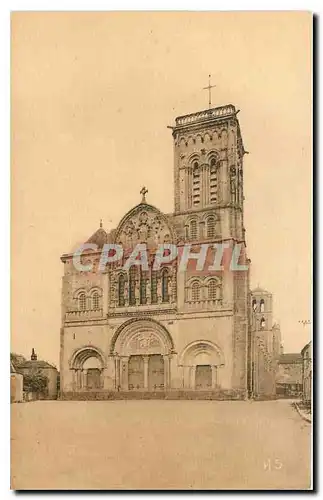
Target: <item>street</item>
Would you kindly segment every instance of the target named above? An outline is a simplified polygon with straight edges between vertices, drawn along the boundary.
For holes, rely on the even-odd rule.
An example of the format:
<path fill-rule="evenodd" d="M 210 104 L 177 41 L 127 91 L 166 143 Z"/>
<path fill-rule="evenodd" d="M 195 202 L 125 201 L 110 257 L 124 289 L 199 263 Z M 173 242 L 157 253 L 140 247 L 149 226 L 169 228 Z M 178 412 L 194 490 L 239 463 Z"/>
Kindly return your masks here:
<path fill-rule="evenodd" d="M 43 401 L 11 405 L 11 468 L 11 489 L 242 489 L 310 489 L 310 441 L 311 425 L 302 420 L 289 401 L 283 400 L 263 402 L 225 401 L 136 401 L 65 402 L 55 401 Z"/>

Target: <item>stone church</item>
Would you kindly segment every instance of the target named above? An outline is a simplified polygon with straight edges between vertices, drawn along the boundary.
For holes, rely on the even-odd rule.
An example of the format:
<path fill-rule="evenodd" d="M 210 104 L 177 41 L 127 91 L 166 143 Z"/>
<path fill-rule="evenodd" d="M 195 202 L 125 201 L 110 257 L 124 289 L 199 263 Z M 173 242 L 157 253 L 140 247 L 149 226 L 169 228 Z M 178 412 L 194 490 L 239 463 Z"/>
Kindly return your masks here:
<path fill-rule="evenodd" d="M 213 398 L 245 398 L 252 393 L 255 385 L 255 330 L 271 331 L 267 316 L 262 314 L 263 323 L 254 328 L 252 324 L 252 297 L 249 287 L 249 261 L 246 254 L 244 219 L 243 162 L 245 153 L 236 108 L 232 105 L 225 105 L 176 118 L 172 131 L 174 154 L 174 212 L 165 214 L 148 201 L 147 189 L 142 188 L 140 204 L 128 210 L 116 228 L 107 233 L 102 226 L 85 242 L 96 245 L 96 250 L 87 250 L 82 257 L 93 264 L 91 271 L 81 271 L 75 268 L 72 253 L 62 255 L 64 270 L 62 285 L 62 319 L 60 339 L 60 351 L 61 397 L 67 399 L 129 397 L 202 397 L 203 393 Z M 97 272 L 100 253 L 107 243 L 121 244 L 125 253 L 120 262 L 108 263 L 103 272 Z M 124 259 L 138 243 L 146 243 L 148 251 L 148 269 L 134 265 L 125 270 Z M 156 270 L 153 265 L 157 246 L 161 243 L 172 243 L 178 248 L 178 257 Z M 229 263 L 235 244 L 240 246 L 239 262 L 245 270 L 233 270 Z M 215 258 L 217 244 L 223 244 L 225 249 L 221 266 L 211 266 Z M 183 248 L 189 244 L 190 251 L 187 266 L 183 269 L 179 264 L 179 257 Z M 203 245 L 208 247 L 206 261 L 207 267 L 198 265 L 198 256 Z"/>

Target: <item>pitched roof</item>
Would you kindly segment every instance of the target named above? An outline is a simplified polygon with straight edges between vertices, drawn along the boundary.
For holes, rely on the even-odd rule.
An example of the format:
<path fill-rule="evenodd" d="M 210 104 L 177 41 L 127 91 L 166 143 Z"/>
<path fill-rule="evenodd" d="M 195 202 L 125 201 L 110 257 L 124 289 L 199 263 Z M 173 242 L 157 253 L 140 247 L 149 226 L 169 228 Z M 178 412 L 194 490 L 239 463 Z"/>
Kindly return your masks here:
<path fill-rule="evenodd" d="M 97 245 L 99 249 L 100 248 L 104 248 L 102 247 L 107 243 L 108 239 L 108 236 L 106 231 L 101 227 L 85 242 L 88 243 L 92 243 Z"/>
<path fill-rule="evenodd" d="M 56 367 L 45 361 L 39 360 L 28 360 L 19 365 L 19 368 L 32 368 L 30 367 L 42 369 L 45 368 L 51 368 L 56 369 Z"/>
<path fill-rule="evenodd" d="M 269 292 L 263 288 L 262 288 L 258 286 L 259 287 L 257 287 L 252 290 L 251 289 L 251 293 L 261 293 L 270 294 L 270 292 Z"/>
<path fill-rule="evenodd" d="M 286 354 L 281 354 L 279 358 L 279 363 L 282 364 L 303 363 L 302 362 L 302 357 L 300 353 L 284 353 Z"/>

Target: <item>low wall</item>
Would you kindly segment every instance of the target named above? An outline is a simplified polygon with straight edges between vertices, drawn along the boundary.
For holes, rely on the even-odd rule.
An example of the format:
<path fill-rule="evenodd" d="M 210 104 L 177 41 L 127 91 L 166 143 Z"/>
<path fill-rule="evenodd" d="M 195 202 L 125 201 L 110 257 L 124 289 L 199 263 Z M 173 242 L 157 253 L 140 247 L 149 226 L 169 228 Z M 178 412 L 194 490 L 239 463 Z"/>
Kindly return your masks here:
<path fill-rule="evenodd" d="M 184 391 L 174 390 L 172 391 L 158 391 L 154 392 L 136 391 L 119 391 L 121 392 L 103 391 L 65 392 L 60 395 L 61 400 L 91 401 L 98 400 L 149 400 L 153 399 L 162 400 L 245 400 L 245 395 L 244 391 L 223 390 L 221 391 Z"/>

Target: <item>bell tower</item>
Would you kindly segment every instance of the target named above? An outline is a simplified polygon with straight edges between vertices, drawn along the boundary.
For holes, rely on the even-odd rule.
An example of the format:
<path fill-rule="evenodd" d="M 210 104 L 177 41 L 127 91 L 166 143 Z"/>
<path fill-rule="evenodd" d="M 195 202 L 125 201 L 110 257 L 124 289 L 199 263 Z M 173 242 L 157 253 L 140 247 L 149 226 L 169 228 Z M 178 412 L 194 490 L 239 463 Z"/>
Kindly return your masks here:
<path fill-rule="evenodd" d="M 243 157 L 246 152 L 244 149 L 238 120 L 237 116 L 238 112 L 233 105 L 229 105 L 213 108 L 176 118 L 174 127 L 172 127 L 174 144 L 174 171 L 175 215 L 200 212 L 202 211 L 213 212 L 221 222 L 221 232 L 222 238 L 232 238 L 244 241 L 243 212 Z"/>

